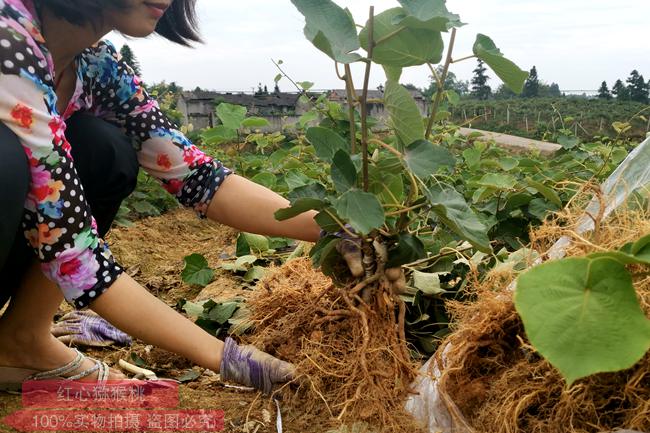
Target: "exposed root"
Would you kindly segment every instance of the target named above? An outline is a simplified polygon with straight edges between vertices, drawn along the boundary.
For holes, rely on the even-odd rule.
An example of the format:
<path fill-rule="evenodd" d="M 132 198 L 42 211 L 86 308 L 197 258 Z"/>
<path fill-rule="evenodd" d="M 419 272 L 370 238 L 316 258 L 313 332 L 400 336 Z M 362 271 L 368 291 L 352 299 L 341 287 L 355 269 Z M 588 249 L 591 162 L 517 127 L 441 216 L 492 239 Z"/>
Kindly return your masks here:
<path fill-rule="evenodd" d="M 272 289 L 252 298 L 249 303 L 255 328 L 252 343 L 270 353 L 296 364 L 300 376 L 291 390 L 285 389 L 281 395 L 307 415 L 314 413 L 330 413 L 341 422 L 362 420 L 371 424 L 381 431 L 402 432 L 419 432 L 416 422 L 402 409 L 409 392 L 409 386 L 415 377 L 418 365 L 410 359 L 403 328 L 405 308 L 398 297 L 385 292 L 390 286 L 383 276 L 371 276 L 351 289 L 332 287 L 331 280 L 312 268 L 308 259 L 297 259 L 275 270 L 262 284 Z M 366 288 L 372 289 L 372 297 L 365 302 L 359 295 Z M 388 297 L 392 306 L 385 304 Z"/>
<path fill-rule="evenodd" d="M 481 282 L 476 277 L 467 285 L 476 292 L 478 300 L 472 304 L 453 303 L 449 305 L 457 325 L 455 332 L 448 338 L 449 348 L 439 356 L 439 362 L 445 366 L 440 383 L 443 394 L 448 396 L 476 432 L 512 433 L 517 432 L 569 432 L 592 433 L 610 431 L 621 428 L 650 431 L 650 353 L 632 368 L 616 373 L 598 374 L 578 381 L 568 388 L 558 371 L 536 353 L 527 340 L 521 321 L 514 308 L 511 293 L 505 289 L 516 276 L 513 272 L 488 274 Z M 580 211 L 576 208 L 546 223 L 532 234 L 533 248 L 545 252 L 560 236 L 570 236 L 572 243 L 567 252 L 567 256 L 579 256 L 604 249 L 615 249 L 650 232 L 650 213 L 647 209 L 621 211 L 604 222 L 600 214 L 592 216 L 597 225 L 597 231 L 579 236 L 575 235 L 575 227 Z M 650 279 L 645 268 L 631 267 L 634 276 L 634 284 L 643 309 L 650 318 Z"/>

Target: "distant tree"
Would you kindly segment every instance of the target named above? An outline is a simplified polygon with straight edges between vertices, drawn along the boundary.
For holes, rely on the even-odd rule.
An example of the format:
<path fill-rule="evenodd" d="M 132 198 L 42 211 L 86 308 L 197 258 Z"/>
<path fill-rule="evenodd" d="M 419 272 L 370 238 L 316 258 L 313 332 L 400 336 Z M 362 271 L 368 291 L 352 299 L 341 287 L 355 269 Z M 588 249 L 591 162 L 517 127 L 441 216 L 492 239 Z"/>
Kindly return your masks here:
<path fill-rule="evenodd" d="M 548 96 L 553 97 L 561 97 L 562 95 L 562 93 L 558 84 L 556 83 L 552 83 L 549 87 Z"/>
<path fill-rule="evenodd" d="M 125 43 L 120 50 L 121 56 L 125 63 L 127 63 L 133 70 L 136 75 L 141 76 L 141 70 L 140 65 L 133 52 L 131 48 Z"/>
<path fill-rule="evenodd" d="M 504 84 L 501 84 L 494 93 L 495 100 L 496 99 L 511 99 L 516 97 L 517 96 L 515 92 L 510 89 L 509 87 Z"/>
<path fill-rule="evenodd" d="M 522 93 L 522 97 L 529 98 L 539 97 L 540 85 L 537 70 L 535 66 L 533 66 L 527 79 L 524 85 L 524 88 Z"/>
<path fill-rule="evenodd" d="M 630 98 L 629 90 L 623 83 L 620 79 L 615 82 L 615 83 L 612 89 L 612 93 L 616 98 L 617 100 L 622 101 L 628 101 Z"/>
<path fill-rule="evenodd" d="M 444 90 L 453 90 L 461 96 L 467 95 L 469 92 L 469 82 L 465 80 L 459 80 L 453 72 L 449 72 L 443 86 Z M 430 83 L 428 87 L 423 90 L 423 95 L 427 98 L 431 99 L 437 91 L 437 82 L 434 76 L 430 76 Z M 442 76 L 444 67 L 439 65 L 436 69 L 438 78 Z"/>
<path fill-rule="evenodd" d="M 182 124 L 183 118 L 182 114 L 178 110 L 177 104 L 183 92 L 183 88 L 179 86 L 174 82 L 169 83 L 163 82 L 153 84 L 147 88 L 149 92 L 158 102 L 162 112 L 174 123 L 178 125 Z M 201 89 L 197 87 L 196 91 L 201 91 Z"/>
<path fill-rule="evenodd" d="M 203 88 L 202 90 L 201 87 L 197 86 L 194 90 L 195 93 L 198 93 L 203 92 Z"/>
<path fill-rule="evenodd" d="M 629 95 L 629 99 L 636 102 L 640 102 L 646 104 L 648 103 L 650 90 L 642 74 L 641 76 L 637 70 L 633 70 L 630 75 L 626 81 L 628 84 L 627 86 Z"/>
<path fill-rule="evenodd" d="M 612 95 L 609 89 L 606 81 L 603 81 L 598 91 L 598 98 L 603 99 L 610 100 L 612 99 Z"/>
<path fill-rule="evenodd" d="M 491 87 L 486 82 L 490 79 L 486 74 L 487 68 L 485 68 L 483 61 L 479 59 L 478 62 L 477 68 L 473 71 L 474 75 L 471 81 L 472 88 L 471 95 L 476 98 L 480 100 L 486 100 L 490 97 L 492 92 Z"/>
<path fill-rule="evenodd" d="M 411 83 L 407 83 L 409 84 L 405 84 L 404 86 L 407 90 L 414 91 L 419 91 L 420 89 L 413 84 Z"/>

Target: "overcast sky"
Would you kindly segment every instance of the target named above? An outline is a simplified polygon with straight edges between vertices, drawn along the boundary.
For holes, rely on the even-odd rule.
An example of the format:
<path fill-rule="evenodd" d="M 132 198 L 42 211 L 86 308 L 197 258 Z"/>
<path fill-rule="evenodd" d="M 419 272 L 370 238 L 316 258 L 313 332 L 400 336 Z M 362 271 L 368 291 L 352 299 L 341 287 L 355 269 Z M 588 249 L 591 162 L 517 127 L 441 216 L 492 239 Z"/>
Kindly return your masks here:
<path fill-rule="evenodd" d="M 650 41 L 647 21 L 650 17 L 650 0 L 447 0 L 449 11 L 459 14 L 468 25 L 459 29 L 455 54 L 456 59 L 470 54 L 476 34 L 483 33 L 491 37 L 504 54 L 526 71 L 535 65 L 542 81 L 557 82 L 563 90 L 596 89 L 604 79 L 611 86 L 617 78 L 625 79 L 634 68 L 650 80 Z M 198 12 L 205 44 L 193 49 L 178 47 L 157 37 L 128 41 L 141 65 L 145 82 L 174 81 L 189 90 L 197 87 L 218 90 L 251 90 L 260 82 L 272 88 L 276 70 L 270 59 L 282 59 L 287 73 L 296 81 L 311 80 L 317 89 L 342 88 L 342 82 L 336 78 L 332 61 L 308 42 L 303 35 L 304 19 L 289 0 L 198 0 Z M 374 5 L 377 13 L 398 5 L 397 0 L 336 0 L 338 5 L 350 8 L 358 24 L 366 22 L 369 5 Z M 430 81 L 427 67 L 407 68 L 401 81 L 423 87 Z M 452 70 L 462 79 L 469 79 L 475 66 L 473 59 L 452 66 Z M 376 87 L 386 78 L 378 67 L 372 75 L 371 86 Z M 121 36 L 113 34 L 108 37 L 119 47 L 126 41 Z M 356 65 L 357 87 L 361 85 L 362 66 Z M 288 81 L 284 80 L 280 83 L 281 90 L 294 90 Z M 494 77 L 489 83 L 495 88 L 500 84 Z"/>

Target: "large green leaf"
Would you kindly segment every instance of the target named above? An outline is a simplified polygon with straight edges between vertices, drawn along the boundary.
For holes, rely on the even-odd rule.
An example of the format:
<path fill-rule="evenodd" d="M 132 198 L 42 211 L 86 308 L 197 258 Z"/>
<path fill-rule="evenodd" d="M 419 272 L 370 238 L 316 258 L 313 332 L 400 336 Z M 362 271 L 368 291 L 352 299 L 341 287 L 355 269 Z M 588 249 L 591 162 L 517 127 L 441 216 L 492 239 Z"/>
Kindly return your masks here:
<path fill-rule="evenodd" d="M 181 274 L 182 279 L 185 283 L 205 287 L 214 279 L 214 272 L 208 265 L 206 258 L 200 254 L 192 254 L 184 258 L 185 266 Z"/>
<path fill-rule="evenodd" d="M 641 264 L 650 265 L 650 235 L 647 235 L 635 242 L 626 243 L 619 251 L 613 251 L 597 253 L 593 253 L 589 257 L 593 258 L 600 257 L 609 257 L 615 259 L 624 264 Z"/>
<path fill-rule="evenodd" d="M 407 14 L 399 23 L 406 26 L 416 28 L 424 28 L 441 32 L 445 32 L 453 27 L 459 27 L 463 25 L 460 21 L 460 16 L 449 12 L 446 6 L 446 0 L 398 0 Z"/>
<path fill-rule="evenodd" d="M 487 229 L 470 208 L 461 194 L 451 187 L 435 186 L 430 188 L 425 188 L 425 194 L 432 205 L 432 209 L 442 222 L 460 236 L 482 252 L 491 252 L 490 242 L 487 233 Z"/>
<path fill-rule="evenodd" d="M 406 264 L 414 262 L 425 257 L 426 254 L 424 246 L 421 240 L 415 236 L 410 234 L 400 234 L 397 240 L 397 244 L 389 249 L 389 254 L 387 264 L 386 263 L 387 268 L 397 267 Z"/>
<path fill-rule="evenodd" d="M 268 120 L 264 118 L 260 117 L 247 117 L 249 118 L 245 118 L 241 123 L 241 126 L 245 128 L 260 128 L 270 126 L 270 124 Z"/>
<path fill-rule="evenodd" d="M 275 218 L 279 221 L 287 220 L 310 210 L 321 210 L 325 206 L 325 202 L 321 200 L 317 199 L 309 198 L 299 198 L 293 203 L 291 207 L 279 210 L 275 212 Z"/>
<path fill-rule="evenodd" d="M 441 61 L 444 49 L 444 45 L 440 31 L 421 28 L 411 28 L 395 22 L 405 15 L 404 9 L 398 7 L 390 9 L 381 13 L 374 18 L 374 30 L 373 34 L 375 43 L 372 59 L 376 63 L 393 67 L 408 67 L 431 63 L 435 64 Z M 361 43 L 364 48 L 368 46 L 369 31 L 367 25 L 359 34 Z"/>
<path fill-rule="evenodd" d="M 522 70 L 515 64 L 511 61 L 505 58 L 501 52 L 494 43 L 491 38 L 482 34 L 478 34 L 473 49 L 474 53 L 477 57 L 485 62 L 510 89 L 518 94 L 522 92 L 525 81 L 528 77 L 528 73 Z"/>
<path fill-rule="evenodd" d="M 356 186 L 357 180 L 357 171 L 349 155 L 345 151 L 339 150 L 334 156 L 331 168 L 331 174 L 332 180 L 336 189 L 339 193 L 344 193 Z"/>
<path fill-rule="evenodd" d="M 227 103 L 220 103 L 216 109 L 216 113 L 219 118 L 224 126 L 231 129 L 235 130 L 239 129 L 246 116 L 247 108 L 243 106 L 235 105 Z"/>
<path fill-rule="evenodd" d="M 390 115 L 390 120 L 400 141 L 406 146 L 418 140 L 424 140 L 425 130 L 422 115 L 415 101 L 408 90 L 396 81 L 388 80 L 386 84 L 384 98 L 385 106 Z"/>
<path fill-rule="evenodd" d="M 345 193 L 334 202 L 333 205 L 339 215 L 344 219 L 358 232 L 362 234 L 367 234 L 372 230 L 381 227 L 385 221 L 385 216 L 382 206 L 374 195 L 357 189 L 353 189 Z"/>
<path fill-rule="evenodd" d="M 316 183 L 298 187 L 287 194 L 287 198 L 289 199 L 291 203 L 295 203 L 295 201 L 301 198 L 311 198 L 320 200 L 324 200 L 326 195 L 326 189 L 323 185 Z"/>
<path fill-rule="evenodd" d="M 477 183 L 482 186 L 499 190 L 509 190 L 514 188 L 517 183 L 517 179 L 513 176 L 508 174 L 498 173 L 486 173 Z"/>
<path fill-rule="evenodd" d="M 221 125 L 216 126 L 216 127 L 205 130 L 201 135 L 202 139 L 205 144 L 212 145 L 216 145 L 238 139 L 237 130 Z"/>
<path fill-rule="evenodd" d="M 537 350 L 563 374 L 569 384 L 580 378 L 601 372 L 611 372 L 629 368 L 639 361 L 650 348 L 650 321 L 645 317 L 637 299 L 631 276 L 622 263 L 609 258 L 569 258 L 539 265 L 519 277 L 515 294 L 515 305 L 522 318 L 528 338 Z"/>
<path fill-rule="evenodd" d="M 418 177 L 423 178 L 430 176 L 439 170 L 442 166 L 453 167 L 456 161 L 453 155 L 445 148 L 434 144 L 426 140 L 418 140 L 407 147 L 405 150 L 404 160 L 408 168 Z"/>
<path fill-rule="evenodd" d="M 293 5 L 305 16 L 306 24 L 304 30 L 305 36 L 319 49 L 338 62 L 347 64 L 358 61 L 360 56 L 352 52 L 361 48 L 354 20 L 349 11 L 340 7 L 330 0 L 292 0 Z"/>
<path fill-rule="evenodd" d="M 309 142 L 313 145 L 317 156 L 326 162 L 331 163 L 333 158 L 337 151 L 343 150 L 348 153 L 350 152 L 350 145 L 348 141 L 331 129 L 322 127 L 312 127 L 307 130 L 306 135 Z"/>

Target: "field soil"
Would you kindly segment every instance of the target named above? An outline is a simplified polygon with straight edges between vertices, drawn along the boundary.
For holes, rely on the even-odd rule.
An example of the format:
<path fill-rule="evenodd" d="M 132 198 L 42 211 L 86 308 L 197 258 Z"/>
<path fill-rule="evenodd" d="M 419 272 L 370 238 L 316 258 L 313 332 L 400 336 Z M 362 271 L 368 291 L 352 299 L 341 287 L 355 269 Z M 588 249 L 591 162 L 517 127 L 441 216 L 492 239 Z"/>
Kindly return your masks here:
<path fill-rule="evenodd" d="M 171 306 L 175 306 L 180 299 L 195 300 L 213 299 L 218 302 L 236 297 L 249 298 L 254 292 L 232 274 L 218 269 L 221 261 L 234 255 L 237 232 L 229 228 L 207 221 L 198 220 L 191 211 L 177 210 L 160 217 L 143 219 L 130 228 L 115 228 L 107 238 L 112 251 L 130 275 L 159 298 Z M 276 431 L 276 406 L 274 401 L 254 391 L 244 391 L 225 387 L 215 372 L 198 368 L 188 361 L 180 357 L 136 341 L 132 346 L 125 348 L 110 348 L 98 350 L 83 350 L 89 355 L 105 361 L 112 366 L 116 366 L 120 358 L 129 361 L 133 352 L 145 361 L 148 368 L 153 370 L 162 378 L 177 378 L 193 367 L 200 375 L 195 381 L 180 385 L 181 409 L 219 409 L 225 412 L 225 432 L 263 433 Z M 337 428 L 336 422 L 331 421 L 328 414 L 306 416 L 292 409 L 288 402 L 280 402 L 284 432 L 323 432 Z M 184 266 L 183 257 L 194 253 L 203 254 L 216 272 L 216 280 L 202 290 L 182 283 L 180 275 Z M 2 418 L 21 408 L 21 397 L 0 392 L 0 432 L 17 432 L 1 422 Z M 60 312 L 71 311 L 67 304 L 62 304 Z"/>

